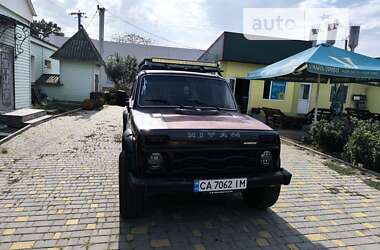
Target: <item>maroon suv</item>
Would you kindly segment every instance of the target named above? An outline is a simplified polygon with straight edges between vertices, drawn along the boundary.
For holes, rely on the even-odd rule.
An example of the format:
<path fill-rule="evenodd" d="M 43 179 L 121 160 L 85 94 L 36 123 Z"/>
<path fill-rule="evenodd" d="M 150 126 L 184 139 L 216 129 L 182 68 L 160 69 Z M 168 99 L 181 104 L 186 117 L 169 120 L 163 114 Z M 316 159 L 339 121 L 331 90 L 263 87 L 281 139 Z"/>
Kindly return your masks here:
<path fill-rule="evenodd" d="M 147 59 L 140 65 L 141 70 L 133 86 L 132 92 L 123 116 L 123 132 L 122 151 L 119 158 L 119 179 L 120 211 L 122 218 L 135 217 L 143 211 L 144 197 L 145 192 L 183 192 L 198 193 L 241 192 L 244 200 L 248 206 L 264 209 L 273 205 L 279 197 L 281 185 L 290 184 L 291 174 L 280 166 L 280 136 L 268 126 L 239 111 L 228 83 L 221 77 L 214 73 L 220 70 L 212 64 L 182 62 L 159 59 Z"/>

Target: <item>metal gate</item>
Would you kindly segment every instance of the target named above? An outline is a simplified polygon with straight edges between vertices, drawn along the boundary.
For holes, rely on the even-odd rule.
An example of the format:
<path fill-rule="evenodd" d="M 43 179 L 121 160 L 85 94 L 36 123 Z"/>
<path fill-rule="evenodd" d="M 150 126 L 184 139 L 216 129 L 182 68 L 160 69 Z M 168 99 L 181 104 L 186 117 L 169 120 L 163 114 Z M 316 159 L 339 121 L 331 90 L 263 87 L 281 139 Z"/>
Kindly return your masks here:
<path fill-rule="evenodd" d="M 8 111 L 14 109 L 14 48 L 8 45 L 0 44 L 0 111 Z"/>

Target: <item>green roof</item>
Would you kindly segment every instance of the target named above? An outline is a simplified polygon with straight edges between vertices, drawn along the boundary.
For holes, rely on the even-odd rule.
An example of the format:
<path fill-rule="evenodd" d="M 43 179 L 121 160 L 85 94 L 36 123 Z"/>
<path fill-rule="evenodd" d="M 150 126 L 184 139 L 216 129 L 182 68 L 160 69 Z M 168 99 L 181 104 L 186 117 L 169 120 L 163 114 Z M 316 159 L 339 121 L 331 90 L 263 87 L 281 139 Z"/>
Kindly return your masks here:
<path fill-rule="evenodd" d="M 246 38 L 244 34 L 231 32 L 223 32 L 211 46 L 200 56 L 198 60 L 210 62 L 223 61 L 230 61 L 246 63 L 263 64 L 271 64 L 312 47 L 312 41 L 292 40 L 270 40 L 269 37 L 266 41 L 264 37 L 260 37 L 260 39 L 251 40 Z"/>
<path fill-rule="evenodd" d="M 94 61 L 100 64 L 105 64 L 100 54 L 91 40 L 84 28 L 81 26 L 77 33 L 76 33 L 61 46 L 51 57 L 55 59 L 74 59 L 86 61 Z"/>

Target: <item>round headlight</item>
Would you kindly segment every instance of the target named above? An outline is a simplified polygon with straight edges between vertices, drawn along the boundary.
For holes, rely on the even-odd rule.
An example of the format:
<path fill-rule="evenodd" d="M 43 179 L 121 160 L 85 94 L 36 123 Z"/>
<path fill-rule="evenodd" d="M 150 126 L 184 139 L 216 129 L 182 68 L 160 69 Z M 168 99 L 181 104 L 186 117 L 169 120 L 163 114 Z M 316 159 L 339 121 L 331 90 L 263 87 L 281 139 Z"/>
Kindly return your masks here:
<path fill-rule="evenodd" d="M 272 155 L 271 151 L 264 151 L 261 155 L 260 159 L 261 163 L 264 167 L 267 167 L 271 165 L 272 161 Z"/>
<path fill-rule="evenodd" d="M 150 168 L 155 169 L 160 168 L 162 166 L 164 159 L 161 153 L 153 153 L 149 155 L 147 161 L 149 165 Z"/>

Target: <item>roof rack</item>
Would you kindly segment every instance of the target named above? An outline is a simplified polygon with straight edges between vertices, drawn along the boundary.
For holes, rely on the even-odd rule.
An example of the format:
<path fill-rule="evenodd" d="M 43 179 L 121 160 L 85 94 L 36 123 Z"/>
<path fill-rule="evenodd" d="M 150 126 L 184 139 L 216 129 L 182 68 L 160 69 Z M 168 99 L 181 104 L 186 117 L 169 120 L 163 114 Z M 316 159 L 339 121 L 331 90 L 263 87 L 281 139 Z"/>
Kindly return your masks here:
<path fill-rule="evenodd" d="M 217 63 L 203 62 L 198 61 L 182 60 L 173 59 L 159 58 L 149 58 L 142 61 L 139 66 L 140 70 L 169 70 L 188 71 L 206 73 L 221 73 L 222 71 Z"/>

